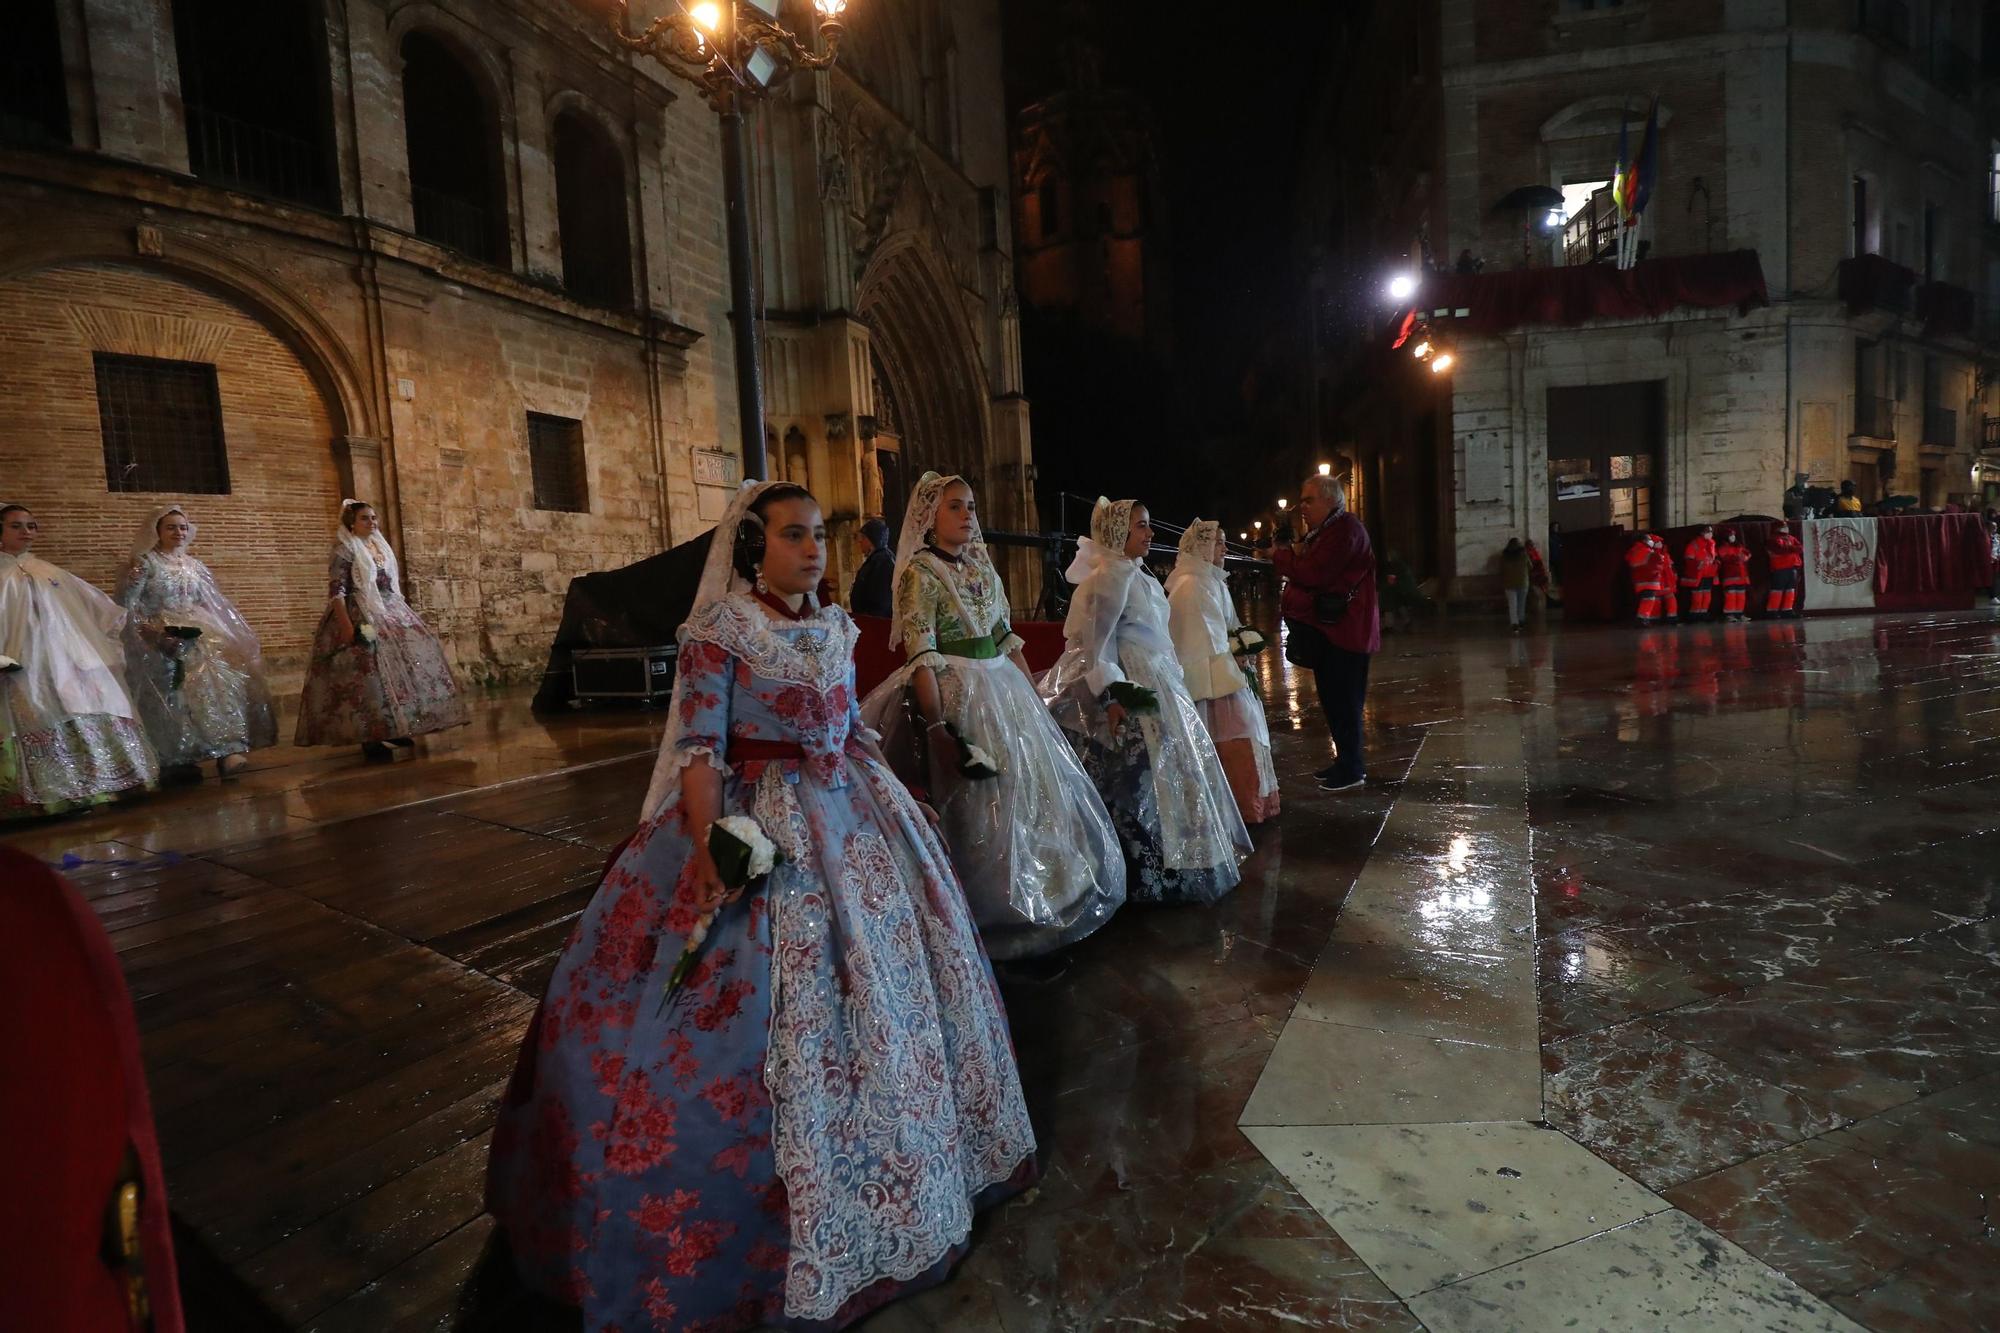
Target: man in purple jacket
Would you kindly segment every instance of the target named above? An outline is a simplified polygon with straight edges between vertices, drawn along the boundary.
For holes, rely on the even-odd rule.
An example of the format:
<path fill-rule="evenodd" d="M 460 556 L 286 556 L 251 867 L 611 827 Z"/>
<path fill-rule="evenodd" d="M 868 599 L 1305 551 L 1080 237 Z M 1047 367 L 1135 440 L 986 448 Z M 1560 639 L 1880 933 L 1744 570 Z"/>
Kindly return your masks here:
<path fill-rule="evenodd" d="M 1288 630 L 1287 659 L 1312 671 L 1336 752 L 1335 764 L 1315 774 L 1323 791 L 1345 791 L 1360 788 L 1365 780 L 1362 723 L 1370 659 L 1381 647 L 1375 563 L 1367 530 L 1347 509 L 1344 487 L 1333 477 L 1314 475 L 1305 480 L 1295 512 L 1299 537 L 1291 546 L 1275 546 L 1271 557 L 1285 584 L 1280 607 Z"/>

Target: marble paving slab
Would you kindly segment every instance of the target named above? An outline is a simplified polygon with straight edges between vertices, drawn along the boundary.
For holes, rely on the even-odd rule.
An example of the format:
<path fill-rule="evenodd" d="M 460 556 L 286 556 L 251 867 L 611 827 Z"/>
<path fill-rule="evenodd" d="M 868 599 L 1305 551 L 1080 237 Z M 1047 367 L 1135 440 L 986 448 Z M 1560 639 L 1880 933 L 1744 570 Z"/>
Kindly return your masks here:
<path fill-rule="evenodd" d="M 1670 1205 L 1559 1132 L 1524 1124 L 1482 1124 L 1260 1128 L 1245 1130 L 1255 1144 L 1393 1292 L 1407 1298 L 1668 1209 Z"/>
<path fill-rule="evenodd" d="M 1686 1215 L 1669 1210 L 1411 1299 L 1410 1308 L 1432 1333 L 1489 1333 L 1493 1330 L 1591 1329 L 1611 1333 L 1659 1333 L 1663 1330 L 1757 1330 L 1761 1333 L 1863 1333 L 1861 1327 Z"/>
<path fill-rule="evenodd" d="M 1243 1127 L 1357 1124 L 1408 1124 L 1492 1120 L 1533 1120 L 1541 1117 L 1541 1082 L 1534 1053 L 1294 1018 L 1285 1027 L 1237 1123 Z"/>

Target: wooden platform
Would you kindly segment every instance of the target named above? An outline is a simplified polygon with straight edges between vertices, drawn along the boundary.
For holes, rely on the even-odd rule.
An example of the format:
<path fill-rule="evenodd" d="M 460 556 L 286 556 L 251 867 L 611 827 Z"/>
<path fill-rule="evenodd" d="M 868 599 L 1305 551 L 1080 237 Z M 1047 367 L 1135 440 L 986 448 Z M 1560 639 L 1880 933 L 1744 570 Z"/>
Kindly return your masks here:
<path fill-rule="evenodd" d="M 174 1212 L 184 1231 L 183 1276 L 195 1329 L 269 1327 L 379 1331 L 457 1320 L 492 1227 L 480 1203 L 493 1111 L 553 961 L 614 845 L 627 834 L 651 756 L 643 753 L 616 762 L 186 855 L 113 840 L 67 849 L 67 872 L 97 910 L 121 956 L 138 1015 Z"/>

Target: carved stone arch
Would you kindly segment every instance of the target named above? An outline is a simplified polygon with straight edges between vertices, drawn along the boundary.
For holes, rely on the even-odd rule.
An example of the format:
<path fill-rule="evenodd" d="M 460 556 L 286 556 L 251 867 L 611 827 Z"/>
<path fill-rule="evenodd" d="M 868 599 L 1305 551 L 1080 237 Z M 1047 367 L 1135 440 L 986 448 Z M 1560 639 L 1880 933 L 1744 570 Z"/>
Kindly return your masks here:
<path fill-rule="evenodd" d="M 562 88 L 548 97 L 544 105 L 546 120 L 552 125 L 558 116 L 568 112 L 576 112 L 589 118 L 608 134 L 626 158 L 629 170 L 633 153 L 633 137 L 630 125 L 584 93 L 572 88 Z"/>
<path fill-rule="evenodd" d="M 244 310 L 290 349 L 318 389 L 334 425 L 336 454 L 343 442 L 359 439 L 372 443 L 382 437 L 381 423 L 359 368 L 335 330 L 313 308 L 274 283 L 255 267 L 241 263 L 220 248 L 174 234 L 158 254 L 135 253 L 130 232 L 122 228 L 91 229 L 68 226 L 29 234 L 0 249 L 0 282 L 42 270 L 82 264 L 102 264 L 135 269 L 194 285 Z"/>
<path fill-rule="evenodd" d="M 436 5 L 421 2 L 402 5 L 389 16 L 388 27 L 390 49 L 397 53 L 398 71 L 400 76 L 400 55 L 404 41 L 413 32 L 422 31 L 445 42 L 474 68 L 489 100 L 489 105 L 504 130 L 512 125 L 511 83 L 503 52 L 477 28 Z"/>
<path fill-rule="evenodd" d="M 911 478 L 926 469 L 964 474 L 981 481 L 991 456 L 990 418 L 976 344 L 947 270 L 915 234 L 904 233 L 885 242 L 875 253 L 857 286 L 856 315 L 870 328 L 872 344 L 891 381 L 890 387 L 902 418 L 904 469 Z"/>
<path fill-rule="evenodd" d="M 848 55 L 843 58 L 858 81 L 908 125 L 919 125 L 922 118 L 922 71 L 917 46 L 895 5 L 886 3 L 856 7 L 861 11 L 848 17 Z"/>
<path fill-rule="evenodd" d="M 1545 143 L 1617 133 L 1622 123 L 1631 123 L 1636 129 L 1644 124 L 1651 103 L 1646 99 L 1636 99 L 1630 95 L 1606 94 L 1582 99 L 1567 106 L 1544 122 L 1540 128 L 1539 139 Z M 1664 128 L 1672 121 L 1672 108 L 1663 101 L 1658 106 L 1659 125 Z"/>

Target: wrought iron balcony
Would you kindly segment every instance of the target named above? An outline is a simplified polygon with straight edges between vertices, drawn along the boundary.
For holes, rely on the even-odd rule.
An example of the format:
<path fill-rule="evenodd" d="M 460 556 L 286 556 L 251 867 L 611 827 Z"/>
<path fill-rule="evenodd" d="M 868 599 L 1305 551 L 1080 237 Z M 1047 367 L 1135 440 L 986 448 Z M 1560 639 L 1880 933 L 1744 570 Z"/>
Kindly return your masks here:
<path fill-rule="evenodd" d="M 1958 442 L 1957 413 L 1955 409 L 1934 405 L 1927 405 L 1924 414 L 1921 444 L 1942 448 L 1955 448 Z"/>
<path fill-rule="evenodd" d="M 1867 394 L 1857 394 L 1855 400 L 1854 435 L 1881 440 L 1894 440 L 1896 436 L 1896 400 Z"/>
<path fill-rule="evenodd" d="M 412 186 L 412 197 L 416 232 L 420 236 L 489 263 L 499 263 L 492 212 L 477 201 L 433 188 Z"/>
<path fill-rule="evenodd" d="M 324 157 L 315 145 L 289 133 L 239 119 L 191 102 L 186 109 L 190 165 L 194 175 L 228 188 L 323 208 L 330 204 Z"/>

